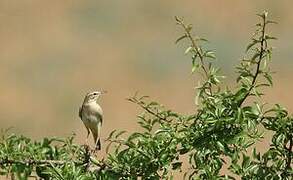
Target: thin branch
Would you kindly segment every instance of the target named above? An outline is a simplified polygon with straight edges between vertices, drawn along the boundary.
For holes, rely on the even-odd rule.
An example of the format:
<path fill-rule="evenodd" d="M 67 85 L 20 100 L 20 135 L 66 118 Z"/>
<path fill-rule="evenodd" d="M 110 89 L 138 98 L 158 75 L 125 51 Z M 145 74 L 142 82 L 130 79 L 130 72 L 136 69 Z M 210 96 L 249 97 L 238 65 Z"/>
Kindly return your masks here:
<path fill-rule="evenodd" d="M 176 20 L 179 25 L 182 26 L 186 34 L 187 38 L 191 41 L 192 45 L 192 46 L 195 50 L 196 52 L 196 56 L 197 54 L 200 60 L 200 65 L 203 70 L 205 75 L 207 79 L 208 81 L 209 79 L 209 74 L 207 68 L 205 67 L 204 58 L 204 57 L 200 49 L 197 45 L 195 40 L 192 36 L 190 32 L 191 31 L 188 26 L 186 26 L 183 22 L 183 20 L 182 20 L 177 17 L 176 16 Z M 212 95 L 211 84 L 212 83 L 208 83 L 209 85 L 209 91 L 210 95 Z"/>
<path fill-rule="evenodd" d="M 0 161 L 0 165 L 9 165 L 16 164 L 33 165 L 39 165 L 50 164 L 61 165 L 66 163 L 69 161 L 59 160 L 31 160 L 33 159 L 27 160 L 19 160 L 7 159 L 3 159 L 1 160 Z M 82 164 L 82 162 L 74 162 L 77 164 Z"/>
<path fill-rule="evenodd" d="M 263 24 L 261 32 L 261 36 L 260 49 L 260 53 L 258 57 L 257 65 L 255 73 L 253 76 L 252 82 L 250 87 L 248 91 L 245 95 L 243 99 L 239 102 L 239 107 L 240 107 L 250 94 L 250 93 L 254 87 L 256 83 L 257 78 L 260 72 L 261 63 L 263 58 L 266 47 L 265 32 L 266 24 L 266 15 L 264 15 L 263 18 Z"/>
<path fill-rule="evenodd" d="M 166 121 L 167 122 L 171 122 L 171 120 L 167 120 L 167 118 L 165 117 L 160 116 L 159 114 L 154 112 L 148 107 L 141 103 L 138 103 L 139 106 L 146 111 L 152 115 L 156 117 L 160 120 Z"/>
<path fill-rule="evenodd" d="M 169 120 L 165 117 L 158 114 L 160 113 L 157 113 L 151 110 L 151 108 L 147 105 L 141 101 L 137 100 L 134 96 L 134 98 L 130 98 L 126 99 L 129 100 L 129 101 L 137 104 L 143 109 L 150 114 L 156 117 L 160 120 L 166 121 L 167 122 L 171 122 L 171 120 Z"/>

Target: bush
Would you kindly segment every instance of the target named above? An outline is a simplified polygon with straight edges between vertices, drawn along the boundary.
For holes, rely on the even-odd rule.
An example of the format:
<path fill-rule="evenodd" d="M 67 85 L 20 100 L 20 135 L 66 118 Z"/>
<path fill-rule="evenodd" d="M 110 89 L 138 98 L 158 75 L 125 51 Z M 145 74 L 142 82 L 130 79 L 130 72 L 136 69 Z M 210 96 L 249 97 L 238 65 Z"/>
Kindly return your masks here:
<path fill-rule="evenodd" d="M 183 35 L 177 39 L 176 44 L 185 40 L 189 44 L 184 53 L 191 56 L 192 72 L 198 72 L 202 77 L 200 85 L 196 89 L 196 99 L 197 109 L 192 115 L 185 115 L 166 109 L 157 102 L 150 101 L 148 97 L 135 95 L 127 100 L 141 107 L 142 113 L 138 116 L 138 122 L 144 131 L 130 133 L 114 130 L 107 139 L 107 157 L 103 160 L 97 160 L 88 148 L 73 143 L 73 136 L 66 139 L 52 138 L 44 138 L 41 142 L 36 142 L 25 137 L 3 132 L 0 142 L 0 174 L 11 178 L 26 179 L 30 176 L 39 177 L 45 179 L 158 179 L 173 179 L 175 171 L 182 171 L 182 157 L 188 157 L 188 170 L 184 172 L 184 178 L 193 179 L 234 179 L 238 178 L 245 179 L 292 179 L 293 175 L 292 167 L 293 125 L 292 118 L 285 109 L 278 104 L 272 106 L 262 102 L 263 91 L 267 87 L 271 87 L 273 83 L 269 64 L 271 60 L 272 48 L 269 44 L 270 41 L 276 39 L 268 34 L 267 27 L 275 22 L 268 20 L 268 12 L 258 15 L 261 21 L 256 25 L 256 29 L 251 42 L 246 49 L 246 55 L 237 67 L 236 87 L 232 88 L 224 87 L 219 68 L 212 66 L 215 59 L 215 53 L 204 48 L 206 40 L 192 35 L 192 25 L 186 25 L 181 18 L 176 17 L 176 22 L 183 31 Z M 256 142 L 262 141 L 264 132 L 273 132 L 270 148 L 261 154 L 254 146 Z M 225 167 L 227 174 L 222 173 Z"/>

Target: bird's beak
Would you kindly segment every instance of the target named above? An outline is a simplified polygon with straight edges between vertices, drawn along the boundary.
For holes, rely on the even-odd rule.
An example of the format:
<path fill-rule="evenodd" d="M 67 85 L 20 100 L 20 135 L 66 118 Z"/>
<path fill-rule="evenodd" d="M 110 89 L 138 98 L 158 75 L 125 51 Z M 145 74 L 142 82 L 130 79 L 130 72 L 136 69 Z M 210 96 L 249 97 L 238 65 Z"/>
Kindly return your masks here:
<path fill-rule="evenodd" d="M 106 90 L 102 90 L 101 93 L 102 94 L 106 94 L 108 92 Z"/>

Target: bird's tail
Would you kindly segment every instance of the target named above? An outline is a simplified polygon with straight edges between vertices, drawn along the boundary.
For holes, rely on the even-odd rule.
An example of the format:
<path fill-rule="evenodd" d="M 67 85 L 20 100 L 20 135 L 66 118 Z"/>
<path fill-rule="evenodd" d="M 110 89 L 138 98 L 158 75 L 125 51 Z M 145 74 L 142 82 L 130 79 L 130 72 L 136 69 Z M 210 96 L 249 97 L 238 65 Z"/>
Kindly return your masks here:
<path fill-rule="evenodd" d="M 96 148 L 94 149 L 98 150 L 101 150 L 101 145 L 100 138 L 99 138 L 96 143 Z"/>

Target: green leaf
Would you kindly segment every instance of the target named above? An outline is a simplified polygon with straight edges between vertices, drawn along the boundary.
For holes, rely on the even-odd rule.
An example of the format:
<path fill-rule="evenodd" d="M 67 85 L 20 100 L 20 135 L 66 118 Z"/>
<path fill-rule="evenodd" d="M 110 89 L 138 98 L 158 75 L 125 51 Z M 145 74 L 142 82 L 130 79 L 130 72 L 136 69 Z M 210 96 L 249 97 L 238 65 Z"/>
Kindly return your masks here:
<path fill-rule="evenodd" d="M 276 139 L 276 144 L 281 145 L 283 144 L 285 138 L 286 138 L 284 134 L 279 134 Z"/>
<path fill-rule="evenodd" d="M 266 73 L 265 72 L 264 76 L 271 86 L 273 86 L 272 76 L 270 74 Z"/>
<path fill-rule="evenodd" d="M 215 53 L 212 51 L 207 51 L 204 56 L 208 58 L 215 59 L 216 59 Z"/>
<path fill-rule="evenodd" d="M 258 43 L 260 43 L 260 41 L 258 40 L 253 40 L 246 48 L 246 52 L 247 52 L 254 46 Z"/>
<path fill-rule="evenodd" d="M 277 38 L 276 37 L 268 36 L 270 35 L 265 35 L 264 39 L 269 40 L 277 40 Z"/>
<path fill-rule="evenodd" d="M 115 137 L 116 139 L 122 135 L 123 134 L 127 132 L 128 131 L 123 130 L 123 131 L 118 132 Z"/>
<path fill-rule="evenodd" d="M 217 141 L 217 143 L 216 141 L 217 145 L 220 149 L 221 150 L 224 152 L 225 152 L 225 146 L 221 143 L 223 142 Z"/>
<path fill-rule="evenodd" d="M 188 54 L 193 48 L 194 47 L 189 47 L 185 50 L 184 54 Z"/>
<path fill-rule="evenodd" d="M 108 140 L 112 138 L 114 134 L 117 130 L 113 130 L 109 135 L 107 139 L 108 139 Z"/>
<path fill-rule="evenodd" d="M 193 74 L 196 70 L 197 69 L 198 69 L 200 65 L 194 61 L 196 60 L 194 58 L 192 61 L 192 72 Z"/>
<path fill-rule="evenodd" d="M 256 151 L 256 149 L 254 146 L 253 151 L 253 155 L 252 153 L 253 157 L 253 158 L 258 159 L 256 160 L 260 161 L 260 153 Z"/>
<path fill-rule="evenodd" d="M 179 41 L 180 41 L 188 37 L 185 33 L 184 35 L 178 38 L 175 42 L 176 45 Z"/>
<path fill-rule="evenodd" d="M 268 20 L 267 22 L 266 20 L 266 24 L 279 24 L 275 21 Z"/>
<path fill-rule="evenodd" d="M 243 168 L 247 168 L 248 167 L 250 163 L 250 159 L 249 156 L 244 155 L 246 154 L 242 154 L 242 166 Z"/>

